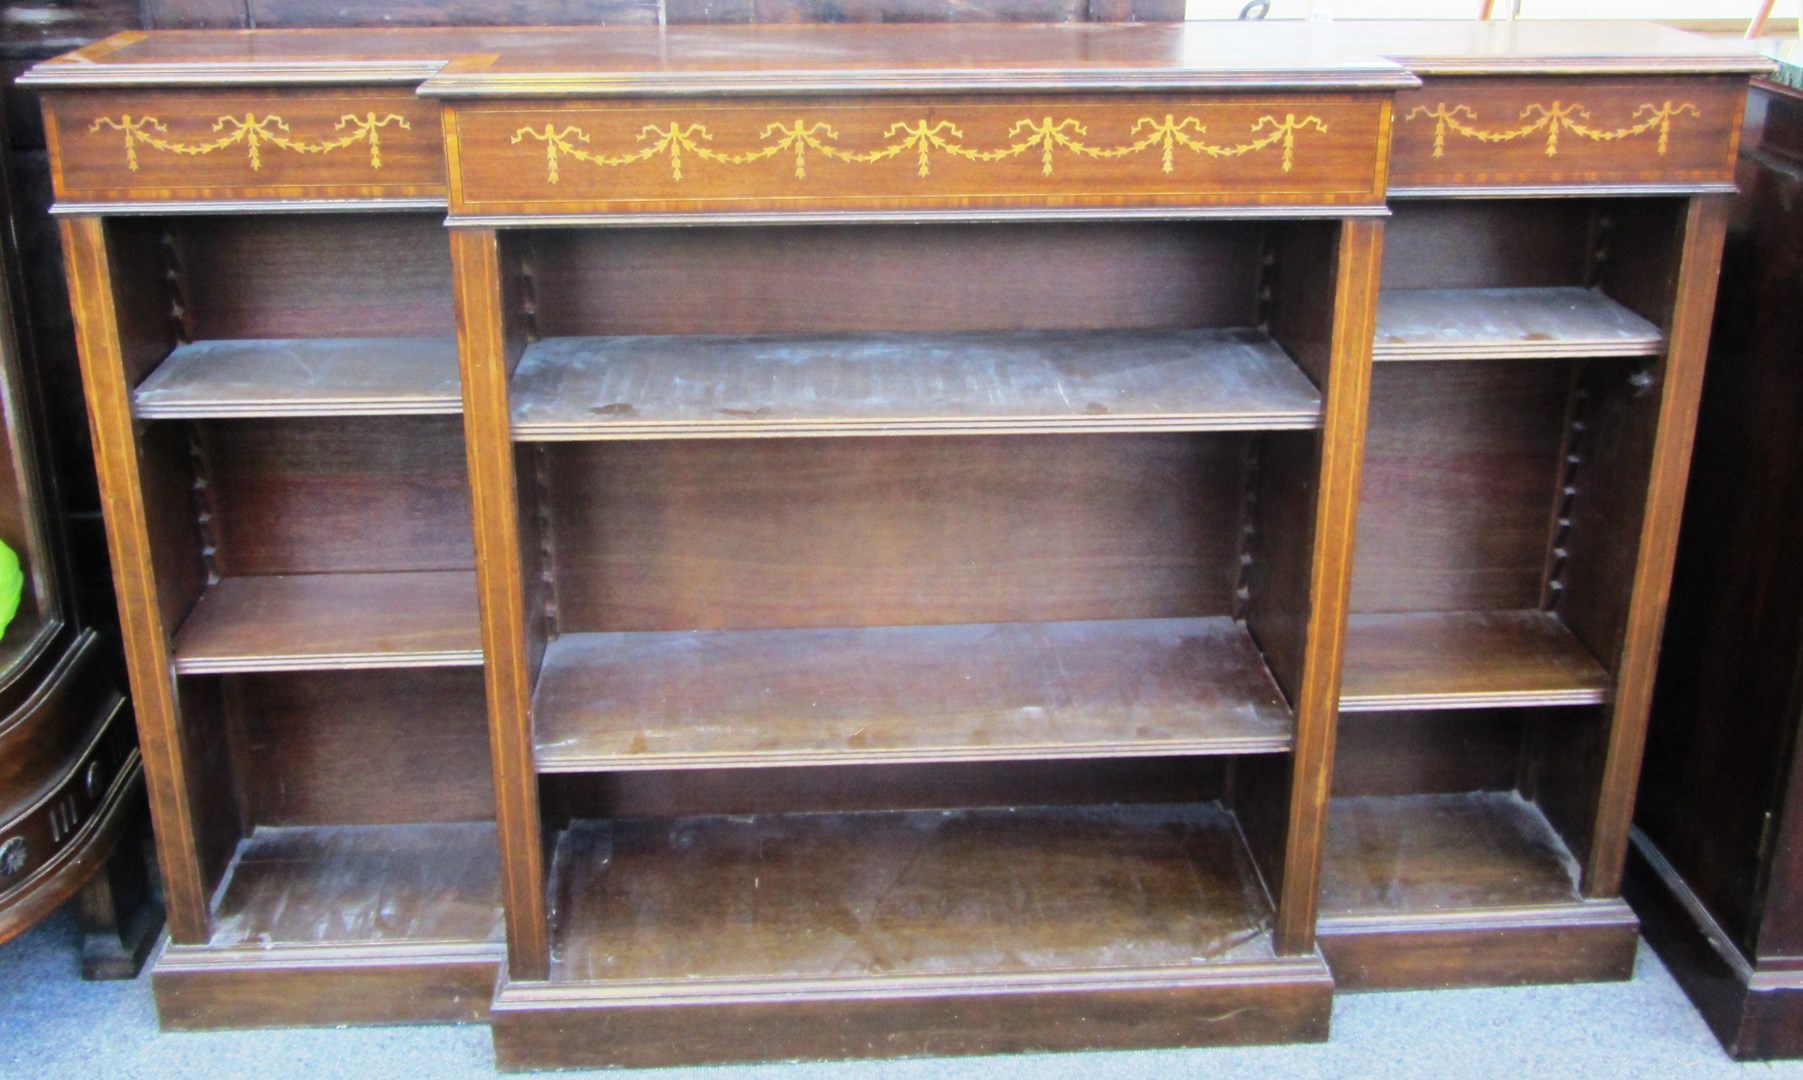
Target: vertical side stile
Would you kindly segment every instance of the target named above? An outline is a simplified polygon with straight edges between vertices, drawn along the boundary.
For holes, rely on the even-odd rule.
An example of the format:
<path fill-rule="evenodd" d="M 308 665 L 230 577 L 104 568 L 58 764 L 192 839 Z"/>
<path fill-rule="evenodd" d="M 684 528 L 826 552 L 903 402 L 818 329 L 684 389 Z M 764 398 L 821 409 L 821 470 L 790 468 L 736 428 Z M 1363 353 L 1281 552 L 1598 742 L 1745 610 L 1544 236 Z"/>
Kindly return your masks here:
<path fill-rule="evenodd" d="M 1582 883 L 1587 898 L 1610 898 L 1619 894 L 1677 543 L 1729 211 L 1728 196 L 1699 196 L 1691 198 L 1684 220 L 1680 259 L 1673 297 L 1656 432 L 1641 530 L 1636 550 L 1628 612 L 1617 664 L 1599 802 Z"/>
<path fill-rule="evenodd" d="M 511 436 L 508 381 L 523 342 L 510 332 L 504 298 L 499 234 L 492 229 L 451 229 L 459 353 L 485 661 L 485 675 L 511 978 L 518 980 L 546 979 L 549 961 L 540 821 L 529 709 L 532 678 L 523 588 L 514 451 Z"/>
<path fill-rule="evenodd" d="M 170 654 L 169 628 L 164 624 L 146 510 L 136 429 L 133 418 L 105 224 L 101 217 L 84 216 L 63 219 L 61 231 L 80 362 L 130 682 L 165 890 L 169 931 L 176 944 L 203 944 L 209 937 L 208 899 Z"/>
<path fill-rule="evenodd" d="M 1274 944 L 1280 953 L 1295 954 L 1312 950 L 1332 768 L 1371 370 L 1383 233 L 1381 220 L 1353 219 L 1341 223 L 1334 278 L 1329 374 L 1325 384 L 1305 655 L 1294 702 L 1296 728 L 1288 820 L 1284 850 L 1285 868 L 1279 892 Z"/>

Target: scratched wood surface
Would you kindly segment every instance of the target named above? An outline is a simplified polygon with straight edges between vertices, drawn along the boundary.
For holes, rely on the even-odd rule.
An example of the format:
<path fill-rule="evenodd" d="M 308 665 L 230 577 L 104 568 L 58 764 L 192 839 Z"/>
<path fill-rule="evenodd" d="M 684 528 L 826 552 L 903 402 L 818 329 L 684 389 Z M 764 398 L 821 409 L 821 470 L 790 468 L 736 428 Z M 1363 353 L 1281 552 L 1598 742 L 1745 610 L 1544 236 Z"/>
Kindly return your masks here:
<path fill-rule="evenodd" d="M 274 575 L 224 578 L 207 589 L 179 631 L 175 643 L 175 669 L 185 673 L 478 665 L 482 662 L 474 574 L 466 569 L 448 571 Z"/>
<path fill-rule="evenodd" d="M 252 944 L 271 946 L 397 942 L 418 943 L 498 940 L 501 927 L 493 826 L 486 823 L 411 825 L 263 828 L 244 840 L 235 855 L 230 883 L 220 898 L 210 945 L 221 946 Z"/>
<path fill-rule="evenodd" d="M 1336 799 L 1331 810 L 1334 824 L 1326 847 L 1321 910 L 1324 917 L 1381 911 L 1427 913 L 1576 901 L 1576 862 L 1539 810 L 1512 792 L 1475 792 L 1450 795 L 1371 796 Z"/>
<path fill-rule="evenodd" d="M 1340 705 L 1342 712 L 1406 709 L 1480 708 L 1501 706 L 1596 704 L 1607 698 L 1610 676 L 1552 612 L 1507 611 L 1356 615 L 1350 620 Z"/>
<path fill-rule="evenodd" d="M 1314 427 L 1320 420 L 1320 394 L 1277 344 L 1259 332 L 1226 330 L 825 337 L 679 337 L 555 338 L 529 346 L 510 387 L 515 438 L 527 440 L 977 432 L 1288 429 Z"/>
<path fill-rule="evenodd" d="M 367 416 L 460 413 L 455 339 L 361 338 L 357 339 L 204 340 L 180 346 L 133 391 L 133 414 L 141 419 L 246 418 L 281 416 Z"/>
<path fill-rule="evenodd" d="M 1289 709 L 1242 624 L 1220 619 L 680 633 L 566 635 L 551 644 L 532 707 L 540 771 L 744 766 L 1264 752 L 1286 750 L 1293 730 Z"/>
<path fill-rule="evenodd" d="M 1374 358 L 1381 361 L 1591 357 L 1656 355 L 1664 349 L 1664 336 L 1657 326 L 1596 290 L 1567 286 L 1543 288 L 1387 290 L 1381 295 Z"/>
<path fill-rule="evenodd" d="M 1269 909 L 1228 814 L 1215 806 L 1105 809 L 968 811 L 580 822 L 559 836 L 552 890 L 556 941 L 553 979 L 559 982 L 889 978 L 913 975 L 1186 967 L 1270 957 Z"/>

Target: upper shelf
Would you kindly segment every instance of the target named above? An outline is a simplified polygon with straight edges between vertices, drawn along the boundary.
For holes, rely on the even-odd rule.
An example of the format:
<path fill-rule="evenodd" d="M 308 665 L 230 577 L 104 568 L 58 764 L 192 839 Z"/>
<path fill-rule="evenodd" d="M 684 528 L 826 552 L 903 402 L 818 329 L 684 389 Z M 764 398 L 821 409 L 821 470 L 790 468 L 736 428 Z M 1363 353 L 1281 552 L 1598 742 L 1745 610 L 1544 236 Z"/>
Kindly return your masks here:
<path fill-rule="evenodd" d="M 571 634 L 549 645 L 533 706 L 539 769 L 544 772 L 1282 752 L 1294 735 L 1290 710 L 1245 627 L 1223 618 L 781 630 Z"/>
<path fill-rule="evenodd" d="M 529 347 L 512 384 L 514 435 L 519 440 L 580 440 L 633 438 L 1124 431 L 1195 431 L 1316 428 L 1321 420 L 1321 395 L 1281 348 L 1263 334 L 1240 330 L 1172 330 L 792 337 L 661 336 L 546 339 Z"/>
<path fill-rule="evenodd" d="M 1342 712 L 1598 704 L 1606 700 L 1611 678 L 1599 663 L 1553 614 L 1542 610 L 1353 615 L 1348 624 L 1340 706 Z"/>
<path fill-rule="evenodd" d="M 178 346 L 133 392 L 133 412 L 139 419 L 297 417 L 451 414 L 462 412 L 456 339 L 371 338 L 357 339 L 211 340 Z"/>
<path fill-rule="evenodd" d="M 1658 355 L 1665 349 L 1665 337 L 1658 327 L 1596 290 L 1574 287 L 1537 288 L 1385 290 L 1380 296 L 1374 361 L 1591 358 Z"/>
<path fill-rule="evenodd" d="M 483 664 L 474 573 L 469 570 L 228 577 L 208 587 L 182 626 L 175 641 L 175 668 L 183 674 L 461 666 Z"/>

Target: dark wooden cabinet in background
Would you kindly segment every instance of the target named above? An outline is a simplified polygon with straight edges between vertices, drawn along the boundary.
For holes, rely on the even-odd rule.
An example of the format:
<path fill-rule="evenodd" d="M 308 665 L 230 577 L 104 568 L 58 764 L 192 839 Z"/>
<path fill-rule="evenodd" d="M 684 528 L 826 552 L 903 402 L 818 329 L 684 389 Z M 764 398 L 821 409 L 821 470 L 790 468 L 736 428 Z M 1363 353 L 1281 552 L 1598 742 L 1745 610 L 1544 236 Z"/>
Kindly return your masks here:
<path fill-rule="evenodd" d="M 1333 989 L 1625 978 L 1636 924 L 1617 892 L 1696 401 L 1749 53 L 1652 27 L 808 27 L 121 36 L 38 68 L 103 499 L 169 897 L 171 941 L 154 973 L 165 1024 L 200 1026 L 492 1018 L 503 1066 L 626 1064 L 1322 1039 Z"/>
<path fill-rule="evenodd" d="M 1803 695 L 1803 373 L 1803 94 L 1778 82 L 1756 82 L 1741 151 L 1740 185 L 1727 254 L 1640 795 L 1630 891 L 1649 938 L 1732 1055 L 1748 1059 L 1803 1056 L 1803 760 Z"/>

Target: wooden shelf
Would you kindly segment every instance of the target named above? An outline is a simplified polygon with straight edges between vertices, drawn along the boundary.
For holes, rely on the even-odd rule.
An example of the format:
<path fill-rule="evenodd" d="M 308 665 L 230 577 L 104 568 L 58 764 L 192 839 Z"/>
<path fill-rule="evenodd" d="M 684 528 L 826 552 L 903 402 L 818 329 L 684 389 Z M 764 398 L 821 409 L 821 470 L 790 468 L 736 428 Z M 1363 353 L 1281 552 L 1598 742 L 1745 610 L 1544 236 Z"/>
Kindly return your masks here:
<path fill-rule="evenodd" d="M 1280 752 L 1293 742 L 1293 716 L 1248 632 L 1229 618 L 787 630 L 576 634 L 550 644 L 533 704 L 538 766 L 543 772 Z"/>
<path fill-rule="evenodd" d="M 384 572 L 224 578 L 206 590 L 181 628 L 175 640 L 175 667 L 185 674 L 479 665 L 483 663 L 474 571 Z"/>
<path fill-rule="evenodd" d="M 502 945 L 504 941 L 495 828 L 492 822 L 259 828 L 238 844 L 217 904 L 209 948 L 271 948 L 454 943 Z"/>
<path fill-rule="evenodd" d="M 1388 290 L 1380 294 L 1374 361 L 1591 358 L 1657 355 L 1665 350 L 1665 337 L 1658 327 L 1598 291 L 1578 287 Z"/>
<path fill-rule="evenodd" d="M 513 431 L 519 440 L 582 440 L 631 438 L 1119 431 L 1195 431 L 1316 428 L 1321 422 L 1321 397 L 1311 382 L 1267 335 L 1242 329 L 779 337 L 667 336 L 552 338 L 529 346 L 512 382 Z"/>
<path fill-rule="evenodd" d="M 133 392 L 133 414 L 141 419 L 178 419 L 460 414 L 461 400 L 457 347 L 453 338 L 367 338 L 345 339 L 211 340 L 178 346 Z"/>
<path fill-rule="evenodd" d="M 559 837 L 552 878 L 553 983 L 606 984 L 649 998 L 665 987 L 684 997 L 727 982 L 743 993 L 760 983 L 890 984 L 905 979 L 969 982 L 985 977 L 1082 981 L 1082 972 L 1189 968 L 1273 961 L 1267 902 L 1230 813 L 1210 806 L 786 815 L 578 822 Z"/>
<path fill-rule="evenodd" d="M 1456 794 L 1337 798 L 1331 803 L 1320 909 L 1323 922 L 1346 917 L 1445 916 L 1480 909 L 1539 907 L 1579 902 L 1576 861 L 1538 808 L 1511 792 L 1473 792 Z"/>
<path fill-rule="evenodd" d="M 1349 619 L 1340 702 L 1341 712 L 1575 705 L 1599 704 L 1608 698 L 1611 677 L 1553 613 L 1539 611 L 1476 612 L 1354 615 Z"/>

